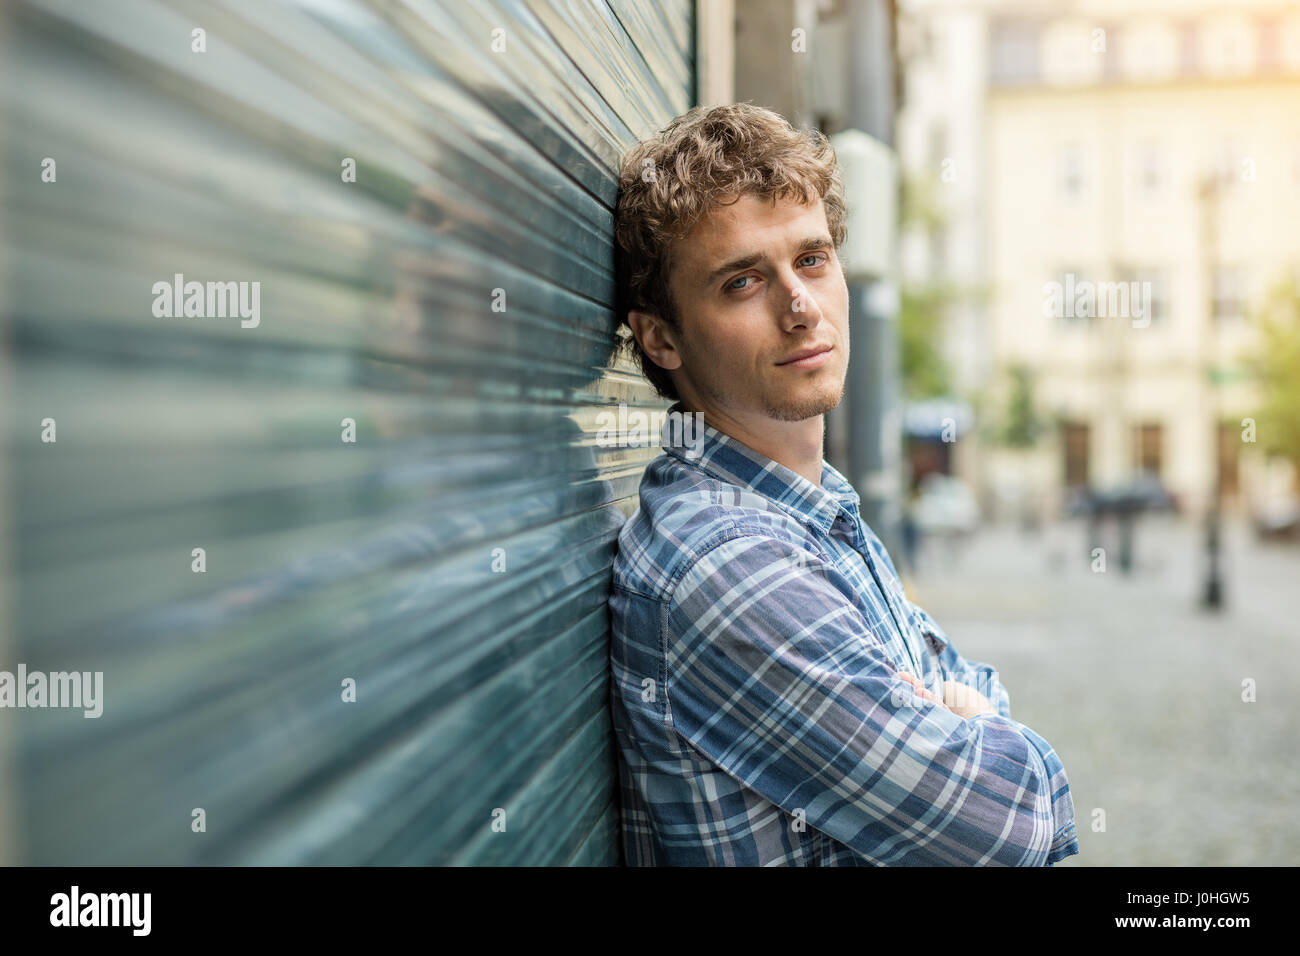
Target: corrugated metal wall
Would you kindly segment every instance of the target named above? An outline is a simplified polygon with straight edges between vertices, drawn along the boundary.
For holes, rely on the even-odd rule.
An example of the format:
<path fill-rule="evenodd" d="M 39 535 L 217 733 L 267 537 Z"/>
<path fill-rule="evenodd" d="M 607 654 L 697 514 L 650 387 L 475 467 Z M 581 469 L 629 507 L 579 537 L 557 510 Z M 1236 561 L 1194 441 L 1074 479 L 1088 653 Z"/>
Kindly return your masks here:
<path fill-rule="evenodd" d="M 612 214 L 618 153 L 692 104 L 692 4 L 271 0 L 35 0 L 3 6 L 3 185 L 6 595 L 8 619 L 0 670 L 104 672 L 101 718 L 72 709 L 0 709 L 8 756 L 0 786 L 10 863 L 618 863 L 616 778 L 607 707 L 607 580 L 616 535 L 654 448 L 599 448 L 596 413 L 616 403 L 664 408 L 626 362 L 612 368 Z M 208 299 L 172 318 L 160 289 L 188 281 L 248 283 L 244 312 Z"/>

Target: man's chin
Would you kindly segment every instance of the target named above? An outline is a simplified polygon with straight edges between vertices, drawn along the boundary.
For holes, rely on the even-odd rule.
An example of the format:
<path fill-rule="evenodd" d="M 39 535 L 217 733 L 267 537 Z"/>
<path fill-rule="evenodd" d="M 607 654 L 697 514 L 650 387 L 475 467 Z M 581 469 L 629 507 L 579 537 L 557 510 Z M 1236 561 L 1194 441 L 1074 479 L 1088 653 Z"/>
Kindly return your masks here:
<path fill-rule="evenodd" d="M 800 396 L 795 399 L 769 405 L 767 410 L 769 416 L 776 420 L 791 422 L 803 421 L 824 414 L 837 407 L 843 399 L 844 390 L 842 387 L 834 392 L 829 390 L 813 395 Z"/>

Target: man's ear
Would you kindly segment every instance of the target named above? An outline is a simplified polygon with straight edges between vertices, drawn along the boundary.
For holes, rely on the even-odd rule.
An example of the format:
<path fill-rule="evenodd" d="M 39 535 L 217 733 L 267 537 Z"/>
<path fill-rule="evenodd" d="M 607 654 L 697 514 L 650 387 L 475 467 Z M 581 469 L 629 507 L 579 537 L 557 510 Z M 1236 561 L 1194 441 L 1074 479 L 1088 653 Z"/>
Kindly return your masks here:
<path fill-rule="evenodd" d="M 677 347 L 675 333 L 657 316 L 651 313 L 635 310 L 628 310 L 628 323 L 637 341 L 645 352 L 656 364 L 665 369 L 677 369 L 683 364 Z"/>

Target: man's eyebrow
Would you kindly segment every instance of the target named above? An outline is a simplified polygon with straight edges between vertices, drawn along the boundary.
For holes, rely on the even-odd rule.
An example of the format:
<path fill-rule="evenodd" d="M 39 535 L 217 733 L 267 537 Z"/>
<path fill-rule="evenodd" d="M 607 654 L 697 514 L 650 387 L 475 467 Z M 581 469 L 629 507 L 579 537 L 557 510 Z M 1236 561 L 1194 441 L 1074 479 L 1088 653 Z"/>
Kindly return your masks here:
<path fill-rule="evenodd" d="M 702 286 L 709 286 L 730 272 L 746 269 L 766 260 L 766 256 L 761 253 L 751 253 L 730 260 L 711 271 L 703 281 Z M 808 236 L 799 243 L 795 250 L 796 255 L 812 251 L 828 249 L 834 245 L 828 235 Z"/>

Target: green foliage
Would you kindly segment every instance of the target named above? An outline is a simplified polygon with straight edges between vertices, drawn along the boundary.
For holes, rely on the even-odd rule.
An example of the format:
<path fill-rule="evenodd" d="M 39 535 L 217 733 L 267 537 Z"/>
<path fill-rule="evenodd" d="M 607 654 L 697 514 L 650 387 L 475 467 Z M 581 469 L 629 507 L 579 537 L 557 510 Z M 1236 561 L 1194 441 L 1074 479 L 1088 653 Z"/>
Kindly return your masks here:
<path fill-rule="evenodd" d="M 902 382 L 905 396 L 910 399 L 950 397 L 955 394 L 948 365 L 939 346 L 951 307 L 959 303 L 976 304 L 989 301 L 990 291 L 986 285 L 960 286 L 947 282 L 935 281 L 922 284 L 905 285 L 900 291 L 899 333 L 901 341 Z M 904 178 L 901 191 L 900 228 L 926 232 L 944 227 L 945 221 L 940 196 L 933 177 Z"/>
<path fill-rule="evenodd" d="M 1267 453 L 1287 458 L 1300 467 L 1300 288 L 1294 278 L 1275 287 L 1262 309 L 1252 312 L 1252 319 L 1259 331 L 1259 344 L 1249 363 L 1251 369 L 1258 376 L 1261 402 L 1256 418 L 1258 444 Z"/>
<path fill-rule="evenodd" d="M 950 380 L 949 369 L 938 347 L 938 342 L 944 322 L 944 310 L 953 297 L 951 291 L 939 286 L 903 288 L 900 297 L 899 329 L 901 342 L 901 370 L 904 392 L 908 399 L 918 399 L 943 396 L 950 394 Z"/>
<path fill-rule="evenodd" d="M 1032 370 L 1025 365 L 1013 365 L 1008 370 L 1010 382 L 1005 412 L 1002 419 L 999 437 L 1002 444 L 1017 448 L 1031 447 L 1037 442 L 1044 429 L 1044 423 L 1036 411 L 1034 396 L 1034 379 Z"/>
<path fill-rule="evenodd" d="M 929 229 L 942 226 L 945 220 L 941 210 L 932 177 L 913 177 L 905 177 L 901 183 L 900 224 L 903 228 L 914 228 Z"/>

